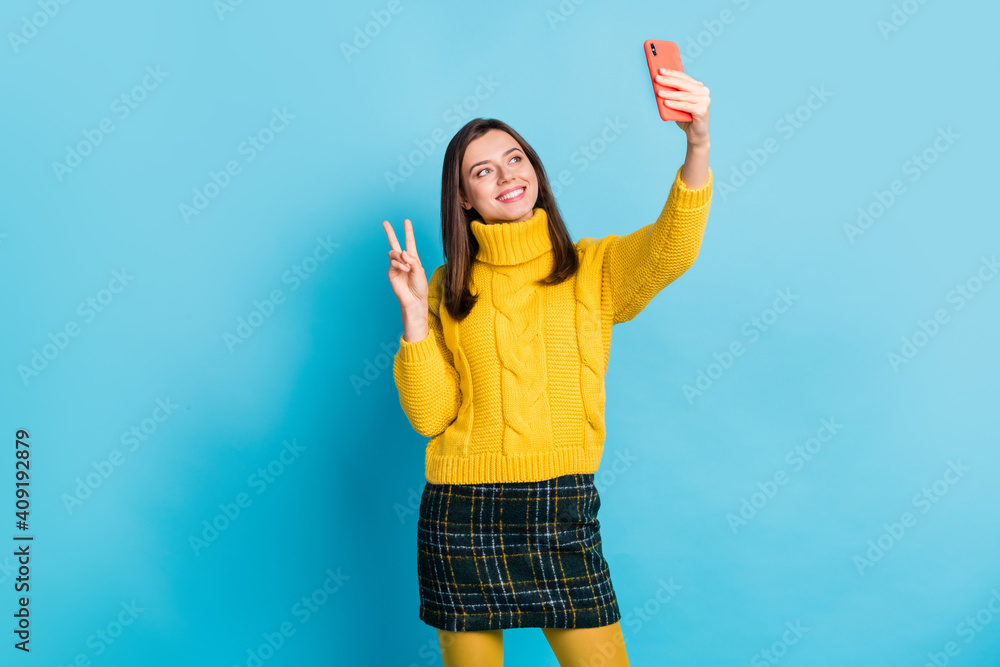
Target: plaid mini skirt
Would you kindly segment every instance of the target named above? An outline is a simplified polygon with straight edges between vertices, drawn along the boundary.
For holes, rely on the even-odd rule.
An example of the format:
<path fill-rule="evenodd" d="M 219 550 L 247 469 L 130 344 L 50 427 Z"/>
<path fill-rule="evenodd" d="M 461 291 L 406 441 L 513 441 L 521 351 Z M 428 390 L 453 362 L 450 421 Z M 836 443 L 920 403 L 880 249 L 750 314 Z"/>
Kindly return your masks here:
<path fill-rule="evenodd" d="M 436 628 L 452 631 L 476 631 L 528 627 L 555 628 L 583 628 L 610 625 L 622 618 L 603 553 L 597 517 L 601 502 L 591 474 L 572 474 L 537 482 L 460 485 L 426 483 L 421 498 L 418 521 L 418 570 L 421 620 Z"/>

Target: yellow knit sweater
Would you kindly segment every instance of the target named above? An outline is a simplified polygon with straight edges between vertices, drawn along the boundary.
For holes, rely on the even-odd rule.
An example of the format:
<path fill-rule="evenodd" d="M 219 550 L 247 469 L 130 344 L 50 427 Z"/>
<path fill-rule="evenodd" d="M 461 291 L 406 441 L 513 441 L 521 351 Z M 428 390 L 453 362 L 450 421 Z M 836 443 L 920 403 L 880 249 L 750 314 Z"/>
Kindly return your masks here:
<path fill-rule="evenodd" d="M 612 325 L 631 320 L 666 286 L 690 268 L 698 255 L 711 202 L 712 173 L 703 188 L 687 189 L 678 170 L 666 202 L 656 221 L 628 234 L 582 239 L 575 244 L 581 267 L 575 276 L 554 287 L 532 284 L 550 273 L 554 259 L 545 209 L 535 207 L 533 218 L 520 222 L 487 224 L 475 219 L 470 228 L 480 245 L 472 270 L 471 292 L 479 299 L 463 322 L 456 322 L 442 305 L 441 288 L 445 265 L 437 266 L 429 279 L 429 334 L 421 341 L 407 342 L 402 335 L 394 361 L 394 376 L 402 408 L 414 430 L 430 439 L 426 446 L 425 473 L 428 483 L 467 484 L 539 481 L 569 474 L 597 472 L 604 444 L 605 377 L 609 356 Z"/>

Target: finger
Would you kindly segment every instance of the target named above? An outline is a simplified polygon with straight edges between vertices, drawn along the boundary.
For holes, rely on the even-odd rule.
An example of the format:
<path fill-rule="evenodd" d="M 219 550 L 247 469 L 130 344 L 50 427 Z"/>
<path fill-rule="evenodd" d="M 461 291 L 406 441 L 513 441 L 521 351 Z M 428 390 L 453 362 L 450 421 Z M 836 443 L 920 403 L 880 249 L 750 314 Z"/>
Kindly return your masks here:
<path fill-rule="evenodd" d="M 695 93 L 699 91 L 699 87 L 694 85 L 685 83 L 678 80 L 672 80 L 668 82 L 661 82 L 662 89 L 669 90 L 676 90 L 686 92 Z"/>
<path fill-rule="evenodd" d="M 681 101 L 683 100 L 674 100 L 666 99 L 662 101 L 667 106 L 692 113 L 696 111 L 700 111 L 700 105 L 696 103 Z"/>
<path fill-rule="evenodd" d="M 420 264 L 419 256 L 415 253 L 404 249 L 403 254 L 404 259 L 408 262 L 416 264 Z"/>
<path fill-rule="evenodd" d="M 695 102 L 704 97 L 698 94 L 680 91 L 668 90 L 657 91 L 658 96 L 675 100 Z"/>
<path fill-rule="evenodd" d="M 696 82 L 690 75 L 680 70 L 675 70 L 667 68 L 659 68 L 658 75 L 662 76 L 675 77 L 689 81 Z"/>
<path fill-rule="evenodd" d="M 679 80 L 684 80 L 698 84 L 703 83 L 695 79 L 685 72 L 681 70 L 675 70 L 667 68 L 660 68 L 658 75 L 666 77 L 673 77 Z"/>
<path fill-rule="evenodd" d="M 390 245 L 393 250 L 401 250 L 400 246 L 392 228 L 392 227 L 388 221 L 383 221 L 383 226 L 387 234 Z"/>
<path fill-rule="evenodd" d="M 689 90 L 693 90 L 703 85 L 702 83 L 682 73 L 674 72 L 673 73 L 661 74 L 656 77 L 657 82 L 663 85 Z"/>
<path fill-rule="evenodd" d="M 390 260 L 390 264 L 401 271 L 408 272 L 410 268 L 406 265 L 399 262 L 395 260 Z"/>
<path fill-rule="evenodd" d="M 404 220 L 405 230 L 405 235 L 407 247 L 406 250 L 415 256 L 418 254 L 413 230 L 412 223 L 409 219 Z"/>

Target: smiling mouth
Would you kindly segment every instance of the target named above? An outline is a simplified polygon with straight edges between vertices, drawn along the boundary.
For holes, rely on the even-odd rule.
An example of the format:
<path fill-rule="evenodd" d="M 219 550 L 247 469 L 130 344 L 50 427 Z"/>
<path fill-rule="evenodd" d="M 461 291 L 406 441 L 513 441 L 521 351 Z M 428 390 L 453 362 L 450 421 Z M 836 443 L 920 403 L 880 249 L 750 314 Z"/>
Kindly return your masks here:
<path fill-rule="evenodd" d="M 526 191 L 526 187 L 521 187 L 516 190 L 507 193 L 501 197 L 497 197 L 496 200 L 501 202 L 516 201 L 524 195 Z"/>

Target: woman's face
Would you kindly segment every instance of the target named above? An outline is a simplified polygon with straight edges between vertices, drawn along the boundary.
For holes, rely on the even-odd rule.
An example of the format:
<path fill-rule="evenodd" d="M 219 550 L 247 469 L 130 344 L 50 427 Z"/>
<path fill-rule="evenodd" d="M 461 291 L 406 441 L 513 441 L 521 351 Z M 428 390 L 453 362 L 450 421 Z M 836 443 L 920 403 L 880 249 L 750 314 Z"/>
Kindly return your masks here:
<path fill-rule="evenodd" d="M 538 193 L 538 188 L 535 171 L 519 144 L 503 130 L 491 129 L 468 145 L 462 161 L 460 199 L 463 208 L 476 210 L 485 224 L 524 221 L 532 217 Z M 501 195 L 515 195 L 505 200 L 500 200 Z"/>

